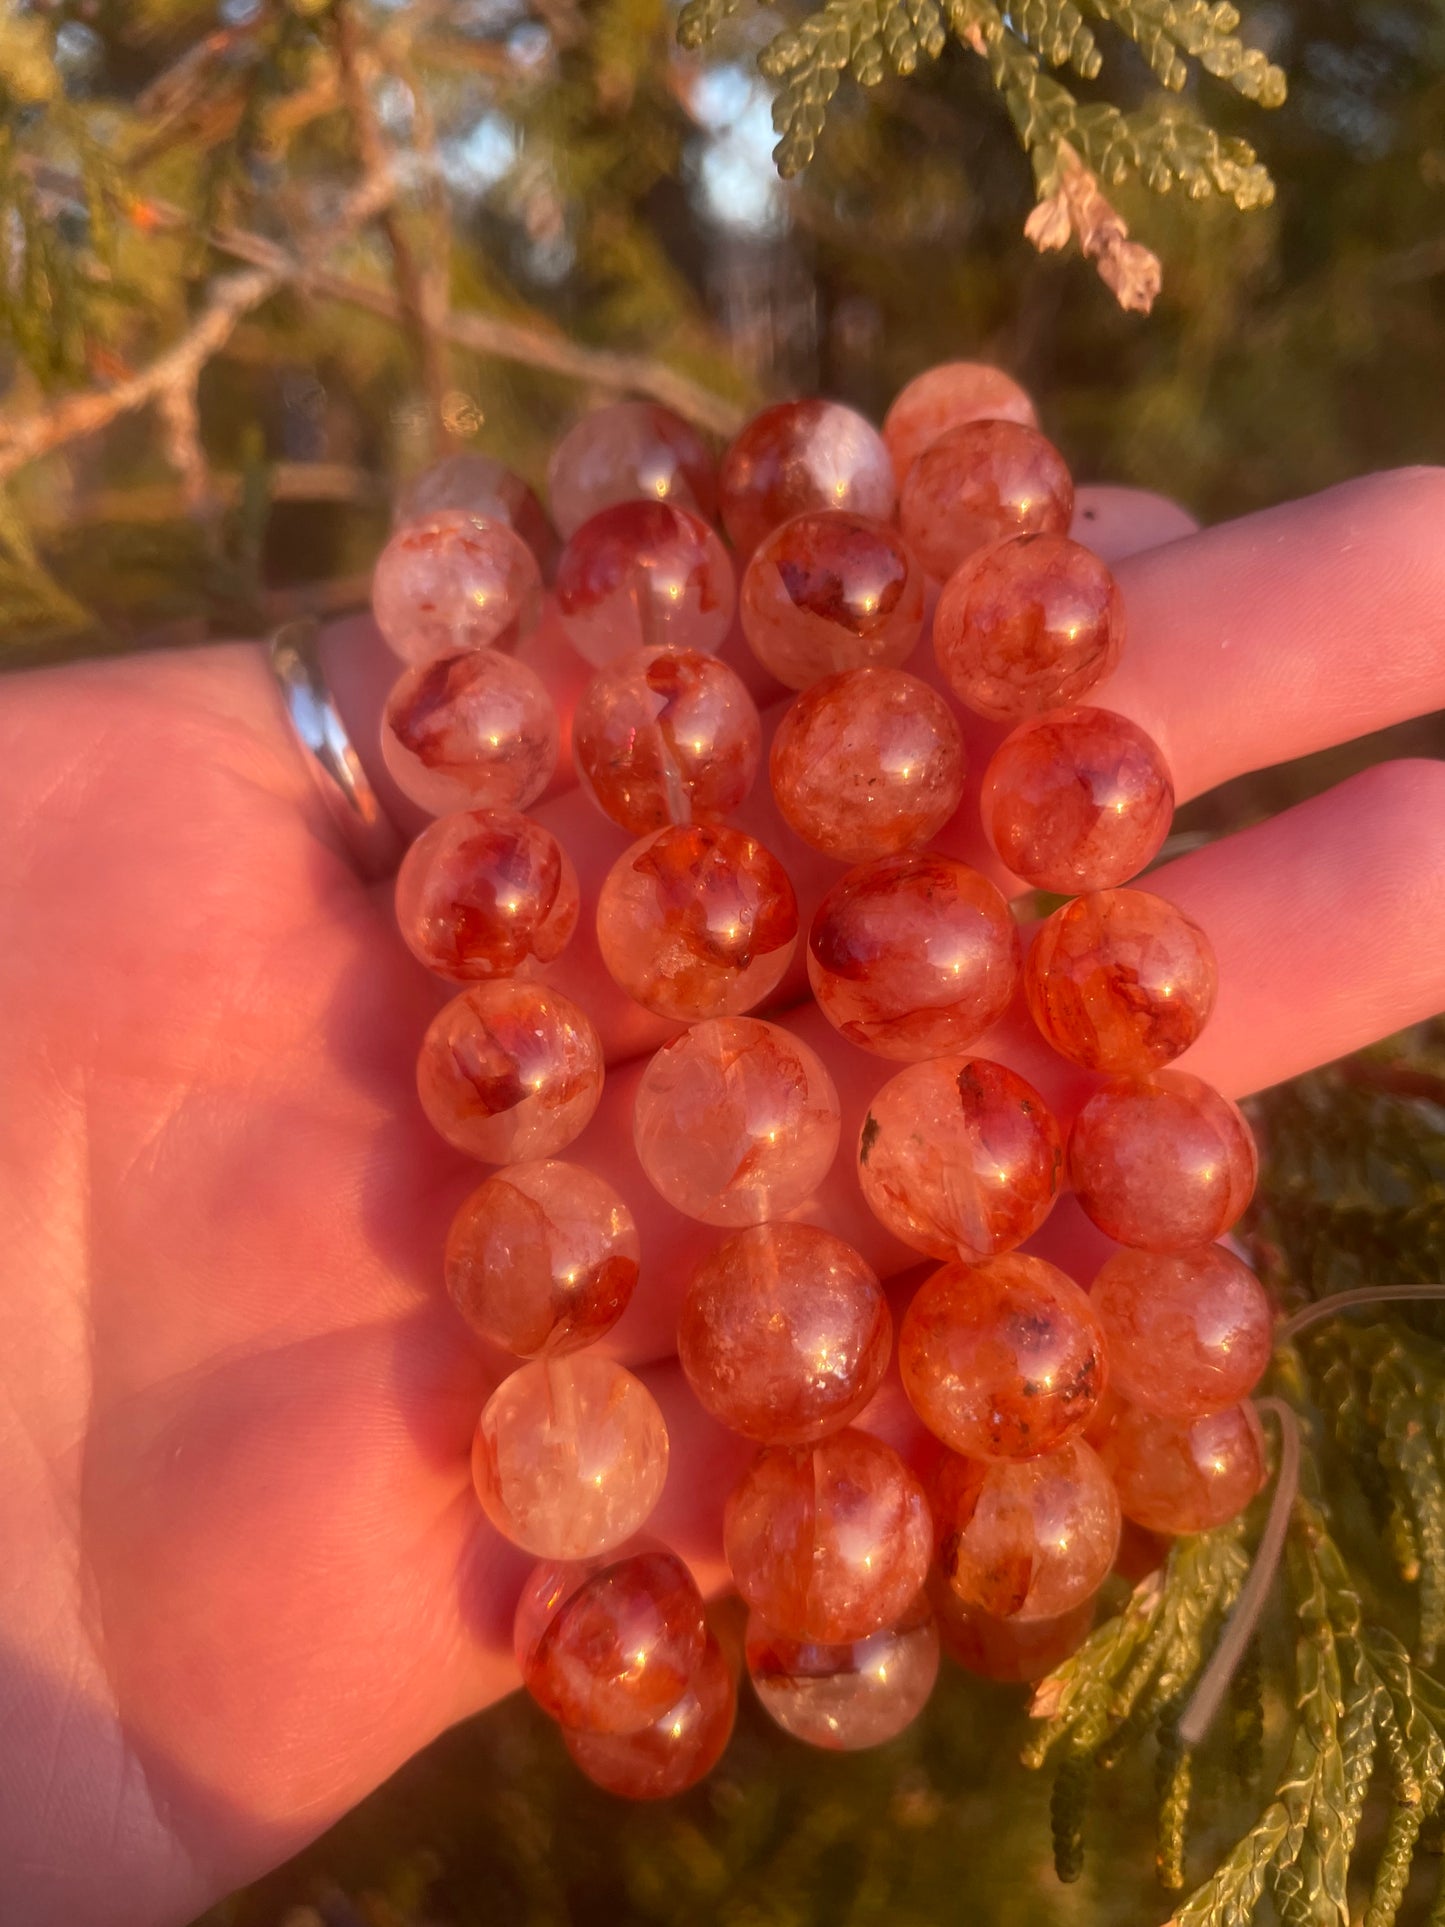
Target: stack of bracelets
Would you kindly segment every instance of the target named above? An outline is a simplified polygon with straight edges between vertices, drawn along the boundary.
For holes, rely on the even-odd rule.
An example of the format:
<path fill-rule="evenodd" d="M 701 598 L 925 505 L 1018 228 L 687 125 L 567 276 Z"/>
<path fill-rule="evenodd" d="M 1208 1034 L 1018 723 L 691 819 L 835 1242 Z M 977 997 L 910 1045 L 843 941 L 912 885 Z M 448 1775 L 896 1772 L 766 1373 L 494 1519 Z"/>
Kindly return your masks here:
<path fill-rule="evenodd" d="M 1172 821 L 1173 786 L 1159 749 L 1134 722 L 1084 701 L 1121 657 L 1125 612 L 1109 567 L 1070 537 L 1073 483 L 1022 390 L 996 370 L 954 363 L 910 383 L 878 432 L 847 407 L 811 399 L 767 408 L 716 462 L 692 427 L 657 405 L 630 401 L 589 414 L 554 451 L 548 516 L 519 478 L 482 456 L 456 456 L 411 484 L 375 573 L 375 620 L 407 667 L 385 708 L 383 756 L 400 789 L 436 818 L 408 851 L 395 892 L 402 936 L 428 969 L 462 987 L 427 1029 L 417 1071 L 425 1114 L 450 1145 L 496 1170 L 464 1202 L 445 1241 L 445 1287 L 476 1334 L 519 1360 L 480 1413 L 472 1459 L 477 1498 L 495 1529 L 539 1560 L 516 1609 L 521 1676 L 588 1777 L 620 1795 L 660 1798 L 698 1782 L 727 1744 L 737 1689 L 687 1565 L 641 1532 L 664 1487 L 669 1437 L 642 1380 L 594 1347 L 626 1309 L 644 1260 L 632 1211 L 597 1172 L 558 1159 L 595 1113 L 605 1076 L 598 1030 L 550 970 L 579 924 L 578 874 L 550 830 L 527 815 L 559 761 L 559 722 L 542 681 L 511 649 L 538 619 L 547 582 L 569 641 L 594 668 L 571 727 L 577 781 L 632 842 L 606 875 L 594 912 L 601 961 L 664 1040 L 635 1084 L 635 1161 L 668 1207 L 719 1232 L 686 1284 L 676 1344 L 701 1406 L 760 1449 L 726 1505 L 722 1534 L 734 1584 L 749 1609 L 745 1659 L 761 1704 L 789 1733 L 827 1748 L 863 1748 L 899 1733 L 930 1695 L 941 1644 L 993 1677 L 1035 1678 L 1080 1643 L 1128 1519 L 1157 1534 L 1191 1532 L 1233 1517 L 1261 1487 L 1265 1458 L 1250 1395 L 1271 1354 L 1271 1306 L 1254 1274 L 1219 1242 L 1249 1202 L 1257 1168 L 1250 1131 L 1235 1106 L 1196 1077 L 1164 1068 L 1197 1039 L 1214 1003 L 1216 964 L 1205 933 L 1167 900 L 1128 885 L 1156 856 Z M 898 1066 L 871 1098 L 854 1152 L 858 1194 L 889 1236 L 859 1235 L 895 1274 L 910 1251 L 937 1261 L 902 1316 L 897 1359 L 904 1392 L 937 1447 L 915 1466 L 858 1421 L 891 1363 L 893 1317 L 873 1263 L 809 1217 L 840 1145 L 840 1100 L 822 1059 L 796 1032 L 746 1012 L 799 997 L 795 885 L 774 853 L 728 819 L 746 800 L 763 749 L 759 711 L 745 680 L 717 656 L 735 617 L 766 675 L 796 693 L 773 732 L 769 770 L 778 812 L 802 843 L 838 866 L 806 933 L 806 972 L 819 1012 L 855 1048 Z M 945 697 L 904 669 L 936 594 L 931 633 L 943 681 L 974 715 L 1006 728 L 981 781 L 982 827 L 1004 879 L 1066 898 L 1024 943 L 1004 893 L 976 868 L 927 847 L 960 811 L 965 775 L 961 730 Z M 1084 1076 L 1068 1134 L 1029 1081 L 974 1050 L 1021 990 L 1036 1032 Z M 1019 1254 L 1055 1205 L 1066 1170 L 1081 1209 L 1117 1246 L 1087 1292 L 1044 1258 Z"/>

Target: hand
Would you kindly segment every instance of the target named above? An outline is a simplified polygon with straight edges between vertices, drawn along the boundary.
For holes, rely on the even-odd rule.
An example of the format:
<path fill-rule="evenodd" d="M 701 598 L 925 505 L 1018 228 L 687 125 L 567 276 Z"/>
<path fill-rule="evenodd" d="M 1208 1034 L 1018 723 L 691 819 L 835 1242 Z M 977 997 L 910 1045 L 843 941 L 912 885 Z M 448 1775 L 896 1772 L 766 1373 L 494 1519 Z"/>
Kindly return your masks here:
<path fill-rule="evenodd" d="M 0 682 L 0 1428 L 0 1918 L 16 1927 L 148 1927 L 179 1920 L 291 1853 L 449 1723 L 511 1688 L 510 1607 L 526 1562 L 485 1526 L 469 1489 L 468 1446 L 477 1411 L 504 1361 L 482 1357 L 440 1290 L 439 1247 L 452 1209 L 478 1177 L 425 1127 L 411 1081 L 424 1023 L 446 993 L 415 965 L 390 926 L 389 891 L 359 884 L 316 798 L 257 646 L 73 665 Z M 1445 704 L 1445 473 L 1372 478 L 1133 558 L 1120 566 L 1132 631 L 1124 668 L 1098 699 L 1135 717 L 1166 748 L 1182 800 L 1233 777 Z M 1445 764 L 1393 763 L 1168 866 L 1150 879 L 1209 930 L 1222 966 L 1218 1011 L 1186 1065 L 1236 1096 L 1304 1070 L 1445 1006 Z M 651 1194 L 628 1150 L 633 1057 L 668 1031 L 600 984 L 585 920 L 560 979 L 578 981 L 617 1065 L 593 1126 L 564 1156 L 595 1162 L 632 1201 L 644 1242 L 643 1284 L 609 1347 L 646 1370 L 673 1429 L 673 1470 L 656 1524 L 716 1584 L 721 1496 L 748 1452 L 703 1419 L 669 1361 L 673 1316 L 690 1257 L 718 1235 L 675 1216 Z M 866 1097 L 894 1068 L 836 1040 L 794 980 L 788 1021 L 824 1052 L 844 1097 L 844 1152 L 816 1213 L 893 1274 L 917 1259 L 890 1244 L 859 1204 L 848 1146 Z M 363 625 L 336 639 L 334 682 L 365 753 L 391 664 Z M 574 854 L 588 900 L 625 839 L 565 787 L 538 809 Z M 835 871 L 788 836 L 761 784 L 750 818 L 796 872 L 805 915 Z M 1048 1226 L 1049 1248 L 1087 1279 L 1096 1243 L 1065 1204 Z M 1124 548 L 1158 508 L 1102 494 L 1096 535 Z M 1070 1088 L 1016 1030 L 981 1047 L 1012 1056 L 1067 1109 Z M 579 672 L 544 635 L 533 654 L 575 693 Z M 968 801 L 946 846 L 980 861 Z M 900 1427 L 899 1400 L 883 1396 L 876 1422 Z"/>

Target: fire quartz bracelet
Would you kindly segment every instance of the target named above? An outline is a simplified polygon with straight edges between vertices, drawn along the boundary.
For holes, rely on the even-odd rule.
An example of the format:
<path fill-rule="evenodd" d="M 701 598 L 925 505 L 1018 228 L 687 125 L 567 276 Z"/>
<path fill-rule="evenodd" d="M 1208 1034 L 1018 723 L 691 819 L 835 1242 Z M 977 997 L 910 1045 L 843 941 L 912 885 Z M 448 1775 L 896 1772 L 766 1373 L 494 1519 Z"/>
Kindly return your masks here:
<path fill-rule="evenodd" d="M 1206 933 L 1164 898 L 1131 885 L 1168 834 L 1174 793 L 1160 749 L 1132 721 L 1086 702 L 1125 648 L 1126 610 L 1107 565 L 1069 537 L 1073 482 L 1023 392 L 998 371 L 960 362 L 924 373 L 898 396 L 881 431 L 832 401 L 783 402 L 751 420 L 717 464 L 695 430 L 656 404 L 632 401 L 591 413 L 560 442 L 549 469 L 553 527 L 528 487 L 491 459 L 457 456 L 412 482 L 375 573 L 375 619 L 406 668 L 385 709 L 382 752 L 400 789 L 437 818 L 407 853 L 395 889 L 401 934 L 425 966 L 458 987 L 423 1039 L 417 1080 L 425 1113 L 449 1144 L 495 1169 L 462 1205 L 445 1240 L 446 1288 L 476 1334 L 520 1360 L 480 1413 L 472 1459 L 477 1495 L 492 1526 L 539 1559 L 515 1611 L 518 1667 L 585 1774 L 615 1793 L 653 1799 L 695 1784 L 721 1755 L 735 1715 L 736 1683 L 685 1564 L 643 1532 L 668 1472 L 667 1428 L 644 1383 L 595 1347 L 626 1309 L 644 1263 L 634 1217 L 608 1182 L 560 1156 L 591 1118 L 603 1087 L 603 1050 L 589 1017 L 546 976 L 578 924 L 583 895 L 568 853 L 525 810 L 545 791 L 558 759 L 559 724 L 541 680 L 509 650 L 536 620 L 547 579 L 567 636 L 597 671 L 577 706 L 571 740 L 580 786 L 633 841 L 603 880 L 594 906 L 600 954 L 617 985 L 647 1010 L 688 1025 L 643 1070 L 635 1101 L 635 1155 L 666 1204 L 720 1232 L 687 1284 L 677 1334 L 683 1372 L 706 1410 L 759 1447 L 721 1522 L 733 1580 L 748 1608 L 745 1660 L 762 1707 L 791 1734 L 824 1748 L 865 1748 L 897 1734 L 928 1700 L 942 1645 L 996 1679 L 1033 1680 L 1080 1643 L 1127 1518 L 1159 1534 L 1190 1533 L 1234 1516 L 1263 1482 L 1261 1432 L 1248 1400 L 1271 1353 L 1271 1309 L 1258 1279 L 1219 1240 L 1250 1201 L 1256 1152 L 1239 1110 L 1196 1077 L 1169 1068 L 1209 1021 L 1217 969 Z M 825 1064 L 792 1033 L 751 1013 L 779 989 L 801 937 L 817 1007 L 848 1043 L 879 1058 L 879 1083 L 855 1152 L 862 1197 L 888 1231 L 940 1265 L 912 1296 L 898 1332 L 899 1375 L 933 1447 L 917 1467 L 860 1425 L 894 1349 L 888 1296 L 863 1256 L 807 1216 L 839 1144 L 839 1102 Z M 1067 898 L 1027 945 L 996 882 L 927 845 L 961 806 L 965 752 L 950 704 L 905 667 L 922 634 L 931 577 L 937 667 L 962 706 L 1008 729 L 982 776 L 982 827 L 1004 874 Z M 735 615 L 760 664 L 796 694 L 772 738 L 771 781 L 782 817 L 841 869 L 803 936 L 793 885 L 774 852 L 731 822 L 760 764 L 760 716 L 740 676 L 717 656 Z M 972 1049 L 1020 997 L 1045 1041 L 1095 1081 L 1067 1134 L 1025 1078 Z M 1088 1216 L 1119 1245 L 1088 1291 L 1023 1246 L 1068 1180 Z"/>

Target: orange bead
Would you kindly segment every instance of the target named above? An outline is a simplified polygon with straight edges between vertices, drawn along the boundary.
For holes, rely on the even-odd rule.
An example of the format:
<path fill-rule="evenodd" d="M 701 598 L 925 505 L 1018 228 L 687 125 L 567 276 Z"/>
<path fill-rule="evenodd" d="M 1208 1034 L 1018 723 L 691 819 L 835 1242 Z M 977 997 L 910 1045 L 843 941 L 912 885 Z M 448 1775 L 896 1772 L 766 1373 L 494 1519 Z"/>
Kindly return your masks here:
<path fill-rule="evenodd" d="M 1084 1430 L 1104 1389 L 1106 1337 L 1089 1298 L 1066 1275 L 1040 1259 L 1015 1253 L 972 1266 L 955 1264 L 933 1274 L 917 1291 L 904 1318 L 898 1349 L 904 1391 L 925 1425 L 953 1451 L 975 1458 L 1030 1458 L 1055 1450 Z"/>
<path fill-rule="evenodd" d="M 962 704 L 988 719 L 1010 723 L 1082 698 L 1117 666 L 1125 642 L 1124 602 L 1110 571 L 1098 557 L 1063 535 L 1039 534 L 1001 542 L 970 559 L 947 581 L 935 612 L 933 635 L 938 665 Z"/>
<path fill-rule="evenodd" d="M 939 1632 L 927 1598 L 922 1594 L 899 1623 L 858 1640 L 836 1644 L 788 1639 L 774 1631 L 755 1613 L 749 1616 L 745 1648 L 748 1670 L 761 1706 L 782 1729 L 803 1742 L 830 1751 L 857 1751 L 887 1742 L 904 1730 L 926 1706 L 939 1666 Z"/>
<path fill-rule="evenodd" d="M 1107 1336 L 1112 1386 L 1128 1402 L 1177 1421 L 1208 1415 L 1238 1402 L 1251 1392 L 1268 1367 L 1273 1349 L 1273 1321 L 1269 1298 L 1255 1274 L 1224 1247 L 1212 1245 L 1171 1255 L 1120 1249 L 1103 1266 L 1091 1287 L 1090 1300 Z"/>
<path fill-rule="evenodd" d="M 998 1619 L 963 1601 L 940 1576 L 931 1575 L 929 1591 L 943 1647 L 962 1667 L 985 1678 L 1008 1683 L 1033 1683 L 1045 1676 L 1080 1647 L 1092 1629 L 1096 1604 L 1091 1597 L 1057 1618 L 1022 1621 L 1016 1618 Z"/>
<path fill-rule="evenodd" d="M 893 1323 L 876 1273 L 856 1251 L 832 1234 L 811 1225 L 775 1223 L 745 1229 L 724 1240 L 694 1271 L 678 1320 L 679 1360 L 700 1403 L 726 1426 L 758 1441 L 787 1444 L 811 1442 L 850 1423 L 869 1402 L 887 1372 Z"/>
<path fill-rule="evenodd" d="M 866 1202 L 886 1228 L 912 1247 L 944 1260 L 981 1260 L 1010 1250 L 1035 1232 L 1051 1210 L 1059 1187 L 1063 1158 L 1059 1127 L 1037 1091 L 1009 1068 L 982 1058 L 954 1056 L 913 1065 L 886 1083 L 874 1099 L 862 1127 L 858 1154 L 860 1182 Z"/>
<path fill-rule="evenodd" d="M 935 1470 L 930 1486 L 940 1571 L 959 1599 L 1000 1620 L 1055 1620 L 1077 1608 L 1097 1591 L 1113 1564 L 1121 1532 L 1120 1500 L 1100 1458 L 1081 1440 L 1073 1440 L 1055 1452 L 1031 1459 L 982 1462 L 947 1454 Z"/>
<path fill-rule="evenodd" d="M 716 488 L 713 457 L 705 442 L 692 426 L 670 410 L 652 401 L 629 400 L 596 409 L 583 416 L 556 444 L 548 466 L 548 491 L 554 517 L 564 537 L 569 537 L 595 513 L 621 502 L 643 500 L 683 507 L 709 522 L 716 512 Z"/>
<path fill-rule="evenodd" d="M 575 1765 L 593 1782 L 614 1795 L 635 1800 L 665 1799 L 685 1791 L 706 1777 L 726 1749 L 736 1715 L 736 1688 L 733 1675 L 715 1638 L 709 1635 L 700 1665 L 682 1697 L 650 1726 L 630 1734 L 599 1734 L 563 1727 L 562 1736 Z"/>
<path fill-rule="evenodd" d="M 886 524 L 834 509 L 797 516 L 767 536 L 750 559 L 741 583 L 739 615 L 752 652 L 778 680 L 797 690 L 849 669 L 899 665 L 914 651 L 924 619 L 925 579 L 897 533 Z"/>
<path fill-rule="evenodd" d="M 976 420 L 1005 420 L 1036 427 L 1036 412 L 1028 393 L 1001 370 L 982 364 L 961 361 L 942 364 L 925 370 L 900 391 L 883 420 L 882 435 L 891 457 L 900 490 L 916 458 L 948 429 Z"/>
<path fill-rule="evenodd" d="M 435 658 L 405 671 L 387 698 L 380 737 L 383 761 L 394 781 L 408 798 L 434 815 L 467 808 L 527 808 L 546 788 L 558 761 L 559 731 L 554 704 L 537 674 L 523 662 L 494 648 Z"/>
<path fill-rule="evenodd" d="M 569 537 L 559 562 L 556 582 L 557 608 L 569 642 L 589 662 L 601 665 L 638 648 L 668 646 L 715 652 L 726 638 L 735 608 L 733 564 L 716 533 L 689 510 L 663 502 L 628 501 L 600 510 Z"/>
<path fill-rule="evenodd" d="M 1010 1003 L 1020 974 L 1018 929 L 1000 892 L 970 866 L 931 852 L 888 857 L 850 871 L 827 893 L 814 917 L 806 956 L 812 992 L 827 1019 L 851 1042 L 889 1058 L 915 1061 L 966 1050 L 997 1022 Z"/>
<path fill-rule="evenodd" d="M 594 1733 L 633 1733 L 653 1724 L 682 1698 L 703 1663 L 707 1634 L 702 1597 L 688 1569 L 676 1555 L 660 1545 L 644 1541 L 620 1553 L 585 1562 L 547 1562 L 535 1568 L 522 1589 L 514 1619 L 514 1650 L 527 1691 L 552 1718 L 573 1729 Z"/>
<path fill-rule="evenodd" d="M 1117 1242 L 1150 1251 L 1183 1251 L 1215 1241 L 1239 1219 L 1252 1197 L 1259 1167 L 1252 1132 L 1236 1106 L 1198 1078 L 1179 1071 L 1161 1071 L 1141 1079 L 1112 1081 L 1088 1099 L 1075 1121 L 1069 1143 L 1069 1173 L 1080 1204 L 1097 1225 Z"/>
<path fill-rule="evenodd" d="M 1097 891 L 1075 899 L 1050 916 L 1037 931 L 1024 967 L 1024 983 L 1029 1008 L 1040 1033 L 1057 1052 L 1086 1069 L 1116 1075 L 1144 1075 L 1169 1063 L 1194 1044 L 1207 1022 L 1215 1000 L 1217 969 L 1213 949 L 1201 927 L 1173 904 L 1144 890 Z"/>
<path fill-rule="evenodd" d="M 541 575 L 537 560 L 520 535 L 506 523 L 458 511 L 444 511 L 399 527 L 382 550 L 373 575 L 372 609 L 378 627 L 393 651 L 411 664 L 512 640 L 534 627 L 541 613 Z"/>
<path fill-rule="evenodd" d="M 848 1429 L 807 1448 L 767 1447 L 759 1456 L 727 1502 L 724 1519 L 725 1548 L 735 1584 L 745 1600 L 777 1632 L 789 1638 L 839 1643 L 862 1638 L 902 1618 L 923 1585 L 930 1557 L 931 1529 L 923 1489 L 892 1448 L 870 1434 Z"/>
<path fill-rule="evenodd" d="M 435 973 L 458 983 L 529 974 L 559 956 L 574 934 L 579 908 L 578 880 L 570 860 L 547 828 L 525 816 L 506 810 L 477 810 L 442 817 L 428 827 L 408 849 L 395 882 L 395 906 L 400 933 L 415 956 Z"/>
<path fill-rule="evenodd" d="M 958 726 L 945 700 L 922 681 L 898 669 L 871 668 L 851 671 L 814 683 L 788 708 L 773 738 L 770 766 L 773 791 L 781 813 L 796 833 L 817 850 L 852 864 L 892 855 L 928 842 L 957 811 L 963 795 L 965 758 Z"/>
<path fill-rule="evenodd" d="M 665 827 L 728 814 L 746 799 L 756 774 L 761 750 L 761 726 L 756 704 L 736 672 L 717 659 L 693 650 L 654 648 L 625 654 L 600 669 L 585 689 L 574 714 L 572 744 L 580 784 L 609 818 L 637 836 Z"/>
<path fill-rule="evenodd" d="M 1174 786 L 1160 748 L 1131 720 L 1102 709 L 1081 707 L 1047 712 L 1022 723 L 999 747 L 984 774 L 980 806 L 984 830 L 1003 864 L 1030 886 L 1067 895 L 1124 884 L 1150 864 L 1168 835 L 1174 807 Z"/>
<path fill-rule="evenodd" d="M 929 576 L 945 582 L 965 560 L 987 546 L 1009 537 L 1043 533 L 1064 536 L 1073 516 L 1073 485 L 1059 452 L 1033 428 L 1006 420 L 981 420 L 950 427 L 930 443 L 913 462 L 901 489 L 899 517 L 903 535 Z"/>
<path fill-rule="evenodd" d="M 893 518 L 895 490 L 891 461 L 880 435 L 863 417 L 843 405 L 820 399 L 801 399 L 769 406 L 748 422 L 725 453 L 719 475 L 719 504 L 724 525 L 739 555 L 746 558 L 770 532 L 797 515 L 818 509 L 844 510 L 885 522 Z"/>
<path fill-rule="evenodd" d="M 1252 1406 L 1243 1403 L 1195 1420 L 1177 1421 L 1120 1402 L 1098 1438 L 1098 1452 L 1116 1486 L 1125 1515 L 1151 1531 L 1175 1535 L 1205 1531 L 1238 1515 L 1260 1489 L 1266 1477 L 1262 1435 Z"/>
<path fill-rule="evenodd" d="M 667 827 L 634 845 L 617 860 L 603 883 L 597 906 L 597 935 L 603 960 L 615 981 L 636 1001 L 661 1016 L 687 1021 L 739 1014 L 765 999 L 780 983 L 794 952 L 799 924 L 792 884 L 776 857 L 747 833 L 718 823 Z"/>
<path fill-rule="evenodd" d="M 418 1062 L 418 1089 L 422 1106 L 434 1128 L 455 1148 L 482 1161 L 501 1164 L 553 1155 L 581 1132 L 597 1107 L 603 1085 L 604 1061 L 600 1040 L 588 1017 L 563 994 L 527 980 L 500 980 L 474 986 L 443 1007 L 426 1031 Z"/>
<path fill-rule="evenodd" d="M 608 1332 L 628 1305 L 639 1274 L 640 1245 L 632 1213 L 610 1185 L 585 1167 L 553 1160 L 518 1163 L 486 1179 L 460 1206 L 448 1234 L 443 1270 L 448 1292 L 467 1323 L 490 1343 L 522 1357 L 581 1349 Z"/>

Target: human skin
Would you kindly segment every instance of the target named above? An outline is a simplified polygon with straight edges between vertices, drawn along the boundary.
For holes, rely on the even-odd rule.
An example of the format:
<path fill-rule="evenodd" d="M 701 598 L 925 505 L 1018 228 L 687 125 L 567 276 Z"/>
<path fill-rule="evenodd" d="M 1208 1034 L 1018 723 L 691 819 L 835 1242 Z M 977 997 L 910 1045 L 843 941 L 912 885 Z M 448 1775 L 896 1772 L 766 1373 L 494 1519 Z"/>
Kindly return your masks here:
<path fill-rule="evenodd" d="M 476 1415 L 506 1361 L 478 1349 L 441 1289 L 444 1230 L 479 1173 L 426 1129 L 412 1081 L 419 1038 L 449 989 L 429 979 L 393 930 L 388 885 L 363 884 L 319 803 L 256 645 L 234 645 L 31 671 L 0 682 L 0 1545 L 0 1919 L 25 1927 L 167 1927 L 292 1853 L 442 1729 L 516 1685 L 509 1620 L 527 1563 L 483 1522 L 467 1460 Z M 1122 667 L 1090 700 L 1132 716 L 1166 750 L 1182 800 L 1231 776 L 1445 706 L 1445 472 L 1377 476 L 1119 562 L 1131 633 Z M 1240 1097 L 1445 1007 L 1445 765 L 1412 761 L 1376 767 L 1291 812 L 1168 864 L 1148 884 L 1202 924 L 1218 952 L 1221 995 L 1210 1027 L 1178 1065 Z M 676 1030 L 606 986 L 580 930 L 552 979 L 590 1009 L 614 1066 L 596 1120 L 566 1153 L 614 1182 L 638 1218 L 645 1275 L 606 1349 L 642 1370 L 672 1429 L 672 1475 L 650 1528 L 717 1586 L 722 1498 L 751 1451 L 705 1419 L 682 1385 L 670 1334 L 691 1261 L 723 1235 L 680 1218 L 649 1192 L 627 1144 L 639 1055 Z M 785 1021 L 829 1062 L 844 1106 L 843 1151 L 814 1214 L 887 1277 L 915 1262 L 867 1218 L 847 1151 L 868 1096 L 896 1067 L 852 1048 L 808 1005 L 801 957 L 784 984 Z M 360 624 L 331 639 L 333 683 L 364 755 L 395 665 Z M 626 836 L 565 785 L 535 808 L 576 862 L 588 910 Z M 1083 537 L 1118 555 L 1178 526 L 1166 504 L 1085 492 Z M 780 825 L 761 784 L 741 818 L 793 871 L 804 918 L 839 871 Z M 1082 1085 L 1012 1018 L 977 1048 L 1011 1062 L 1068 1118 Z M 1083 1280 L 1102 1254 L 1076 1213 L 1060 1206 L 1036 1249 Z M 581 680 L 545 624 L 528 654 L 565 702 Z M 999 876 L 977 835 L 973 791 L 939 845 Z M 899 1395 L 885 1392 L 863 1422 L 904 1443 Z M 974 784 L 995 736 L 969 724 Z"/>

